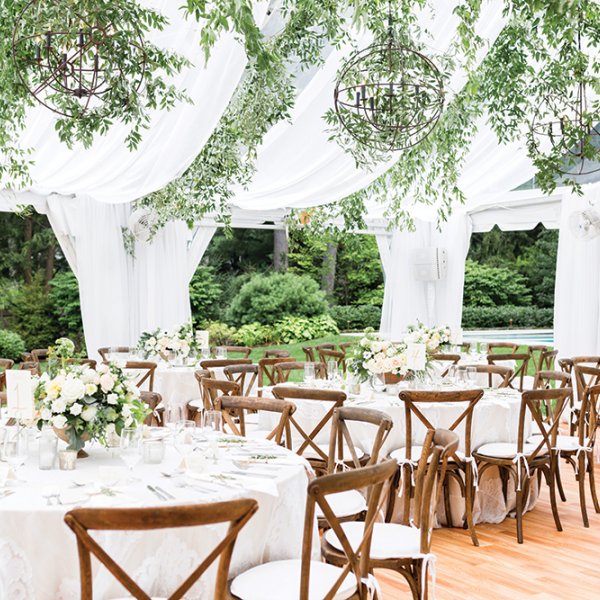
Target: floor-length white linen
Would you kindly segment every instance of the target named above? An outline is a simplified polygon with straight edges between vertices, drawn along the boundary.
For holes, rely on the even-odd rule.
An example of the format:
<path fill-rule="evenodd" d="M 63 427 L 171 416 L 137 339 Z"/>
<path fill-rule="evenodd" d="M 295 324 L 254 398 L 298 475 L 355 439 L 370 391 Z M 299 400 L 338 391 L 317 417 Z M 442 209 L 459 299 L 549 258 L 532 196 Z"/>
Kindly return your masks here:
<path fill-rule="evenodd" d="M 565 357 L 600 354 L 600 237 L 586 241 L 575 237 L 569 224 L 569 218 L 574 211 L 589 209 L 591 202 L 595 202 L 597 212 L 600 205 L 600 184 L 583 186 L 583 197 L 567 192 L 563 198 L 560 224 L 555 289 L 554 326 L 555 347 L 559 350 L 561 356 Z"/>
<path fill-rule="evenodd" d="M 87 507 L 166 506 L 172 502 L 158 502 L 145 484 L 157 485 L 176 496 L 175 504 L 205 503 L 241 497 L 256 498 L 260 508 L 239 535 L 234 551 L 230 572 L 232 576 L 266 561 L 301 557 L 304 511 L 308 478 L 303 461 L 271 444 L 252 447 L 254 452 L 285 453 L 281 460 L 286 466 L 258 466 L 249 472 L 265 473 L 265 477 L 233 477 L 224 485 L 205 476 L 200 479 L 183 479 L 191 485 L 207 486 L 215 492 L 178 486 L 159 472 L 173 472 L 182 458 L 169 446 L 165 462 L 160 465 L 137 465 L 135 475 L 140 481 L 115 486 L 116 496 L 106 496 L 98 492 L 97 482 L 102 481 L 102 468 L 122 468 L 123 463 L 99 447 L 91 448 L 90 457 L 78 462 L 76 471 L 40 471 L 37 467 L 37 456 L 32 456 L 20 474 L 27 484 L 11 488 L 16 492 L 0 503 L 0 597 L 4 600 L 76 600 L 80 598 L 76 538 L 63 521 L 65 513 L 77 504 Z M 202 559 L 226 533 L 226 525 L 151 532 L 107 532 L 94 535 L 108 552 L 150 595 L 166 597 L 199 565 Z M 125 591 L 106 570 L 93 561 L 95 598 L 99 600 L 125 596 Z M 230 457 L 243 451 L 242 444 L 230 444 L 230 448 L 220 450 L 219 463 L 206 468 L 217 471 L 235 469 Z M 186 597 L 192 600 L 208 600 L 213 597 L 210 578 L 214 577 L 214 567 Z M 42 494 L 48 492 L 48 485 L 61 495 L 65 504 L 48 506 Z M 68 504 L 69 498 L 83 493 L 84 497 L 74 504 Z M 73 481 L 90 481 L 85 487 L 74 488 Z M 84 492 L 89 489 L 96 490 L 87 500 Z M 315 548 L 319 540 L 315 530 Z"/>

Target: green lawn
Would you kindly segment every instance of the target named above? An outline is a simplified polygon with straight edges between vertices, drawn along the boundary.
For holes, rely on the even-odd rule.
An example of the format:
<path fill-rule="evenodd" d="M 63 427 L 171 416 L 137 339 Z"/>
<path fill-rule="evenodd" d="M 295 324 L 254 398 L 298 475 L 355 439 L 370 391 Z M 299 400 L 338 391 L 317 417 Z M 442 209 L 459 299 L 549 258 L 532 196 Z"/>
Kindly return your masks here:
<path fill-rule="evenodd" d="M 307 346 L 313 346 L 326 343 L 333 343 L 337 344 L 345 342 L 358 341 L 358 336 L 340 335 L 335 336 L 331 336 L 308 341 L 282 345 L 270 345 L 253 349 L 250 358 L 255 362 L 262 358 L 265 350 L 269 349 L 286 350 L 290 352 L 290 355 L 299 361 L 305 361 L 306 359 L 302 347 Z"/>

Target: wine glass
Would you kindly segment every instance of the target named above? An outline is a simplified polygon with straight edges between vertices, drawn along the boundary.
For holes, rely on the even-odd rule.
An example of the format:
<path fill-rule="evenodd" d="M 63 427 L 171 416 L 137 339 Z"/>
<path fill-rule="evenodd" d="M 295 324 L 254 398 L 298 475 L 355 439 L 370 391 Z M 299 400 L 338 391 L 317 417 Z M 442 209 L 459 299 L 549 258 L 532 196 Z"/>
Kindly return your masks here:
<path fill-rule="evenodd" d="M 183 406 L 179 404 L 170 404 L 166 406 L 164 414 L 165 420 L 165 425 L 171 433 L 175 433 L 178 428 L 178 424 L 185 420 Z"/>
<path fill-rule="evenodd" d="M 308 362 L 304 364 L 304 382 L 309 385 L 314 385 L 315 379 L 315 366 L 313 362 Z"/>
<path fill-rule="evenodd" d="M 133 469 L 138 463 L 142 459 L 141 439 L 142 441 L 141 428 L 124 428 L 121 433 L 120 440 L 120 457 L 129 469 L 130 478 L 130 482 L 135 480 L 132 476 Z"/>
<path fill-rule="evenodd" d="M 185 420 L 179 422 L 177 425 L 177 431 L 174 438 L 174 445 L 176 450 L 182 457 L 185 460 L 188 455 L 194 450 L 194 433 L 196 428 L 194 421 Z"/>
<path fill-rule="evenodd" d="M 468 383 L 470 387 L 477 387 L 476 378 L 477 380 L 477 371 L 476 367 L 472 366 L 468 366 L 467 368 L 466 366 L 466 376 Z"/>
<path fill-rule="evenodd" d="M 216 358 L 219 359 L 226 359 L 227 357 L 227 350 L 224 346 L 220 346 L 216 348 Z"/>
<path fill-rule="evenodd" d="M 222 415 L 220 411 L 212 410 L 206 410 L 204 413 L 204 428 L 209 436 L 214 437 L 222 430 Z"/>
<path fill-rule="evenodd" d="M 447 381 L 452 384 L 456 384 L 457 372 L 457 366 L 453 364 L 449 368 L 446 377 Z"/>
<path fill-rule="evenodd" d="M 479 347 L 480 353 L 483 358 L 484 358 L 487 356 L 489 347 L 488 348 L 488 343 L 484 342 L 480 342 Z"/>
<path fill-rule="evenodd" d="M 458 367 L 457 370 L 456 381 L 457 379 L 457 385 L 461 388 L 465 388 L 467 383 L 467 378 L 466 369 L 463 367 Z"/>
<path fill-rule="evenodd" d="M 15 427 L 7 427 L 4 440 L 4 458 L 11 467 L 17 477 L 17 468 L 24 465 L 27 458 L 28 444 L 27 430 L 19 426 Z"/>
<path fill-rule="evenodd" d="M 333 385 L 337 382 L 339 378 L 339 374 L 338 365 L 335 360 L 331 360 L 327 362 L 327 378 L 329 382 Z"/>

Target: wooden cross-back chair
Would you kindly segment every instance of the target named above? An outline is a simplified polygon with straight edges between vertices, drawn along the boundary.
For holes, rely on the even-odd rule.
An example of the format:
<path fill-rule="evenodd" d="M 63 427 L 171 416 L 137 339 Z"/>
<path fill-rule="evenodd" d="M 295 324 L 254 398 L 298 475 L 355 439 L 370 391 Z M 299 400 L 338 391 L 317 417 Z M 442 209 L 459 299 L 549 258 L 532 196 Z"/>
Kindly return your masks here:
<path fill-rule="evenodd" d="M 455 453 L 459 443 L 458 436 L 453 432 L 441 430 L 427 432 L 415 474 L 415 489 L 413 503 L 412 520 L 406 523 L 376 523 L 373 529 L 369 566 L 370 573 L 375 569 L 393 570 L 403 576 L 409 585 L 413 600 L 428 599 L 428 569 L 432 561 L 431 548 L 432 533 L 435 522 L 435 510 L 449 456 Z M 322 554 L 327 563 L 339 566 L 345 564 L 344 547 L 344 537 L 352 543 L 361 525 L 357 522 L 344 522 L 326 532 L 322 540 Z"/>
<path fill-rule="evenodd" d="M 127 361 L 124 367 L 124 371 L 129 372 L 134 376 L 136 386 L 141 389 L 146 386 L 146 391 L 152 392 L 154 388 L 154 380 L 157 363 L 150 361 Z"/>
<path fill-rule="evenodd" d="M 266 412 L 279 414 L 279 419 L 276 425 L 272 430 L 259 432 L 255 430 L 251 433 L 253 438 L 259 437 L 263 439 L 271 440 L 280 445 L 284 444 L 286 448 L 291 449 L 289 418 L 296 408 L 294 402 L 272 398 L 222 395 L 215 400 L 215 409 L 222 412 L 224 430 L 228 429 L 230 434 L 246 437 L 248 433 L 246 426 L 246 413 Z"/>
<path fill-rule="evenodd" d="M 343 342 L 338 345 L 338 346 L 342 352 L 346 353 L 347 350 L 352 347 L 356 345 L 356 343 L 354 342 Z"/>
<path fill-rule="evenodd" d="M 600 378 L 597 373 L 600 373 L 600 357 L 596 356 L 578 356 L 572 358 L 572 372 L 574 372 L 574 380 L 576 385 L 577 399 L 581 401 L 586 387 L 589 385 L 595 385 L 600 383 Z M 580 367 L 578 371 L 576 367 Z"/>
<path fill-rule="evenodd" d="M 87 358 L 69 358 L 66 362 L 67 364 L 74 365 L 86 366 L 92 369 L 96 369 L 97 361 L 93 359 Z"/>
<path fill-rule="evenodd" d="M 307 346 L 303 346 L 302 349 L 304 353 L 306 358 L 306 362 L 316 362 L 315 355 L 315 351 L 313 347 Z"/>
<path fill-rule="evenodd" d="M 40 349 L 33 349 L 30 353 L 33 361 L 38 363 L 46 361 L 48 358 L 48 352 L 49 352 L 47 348 L 44 348 Z"/>
<path fill-rule="evenodd" d="M 152 600 L 112 557 L 103 548 L 88 532 L 92 531 L 144 531 L 229 523 L 229 527 L 224 537 L 193 571 L 166 600 L 180 600 L 192 587 L 215 561 L 219 559 L 213 598 L 217 600 L 224 600 L 227 596 L 227 584 L 230 562 L 235 542 L 240 531 L 258 509 L 258 503 L 255 499 L 244 498 L 230 501 L 184 506 L 133 508 L 82 508 L 71 510 L 65 515 L 64 520 L 77 537 L 80 569 L 81 600 L 93 600 L 93 580 L 91 556 L 95 556 L 136 600 Z"/>
<path fill-rule="evenodd" d="M 557 460 L 563 459 L 573 467 L 578 486 L 581 513 L 584 526 L 589 528 L 589 520 L 586 503 L 585 481 L 587 476 L 594 509 L 596 513 L 600 513 L 600 507 L 595 482 L 594 460 L 595 442 L 600 421 L 599 415 L 600 385 L 594 384 L 585 387 L 582 397 L 575 431 L 567 435 L 558 435 L 555 446 L 558 450 Z M 560 469 L 556 466 L 558 488 L 562 501 L 566 500 L 560 477 Z M 590 367 L 576 366 L 575 371 L 583 369 L 593 369 Z"/>
<path fill-rule="evenodd" d="M 335 361 L 340 369 L 345 375 L 346 371 L 346 356 L 345 352 L 341 351 L 325 349 L 319 349 L 319 358 L 321 363 L 327 365 L 329 361 Z"/>
<path fill-rule="evenodd" d="M 324 343 L 315 346 L 317 353 L 321 350 L 335 350 L 336 348 L 336 344 L 332 343 Z"/>
<path fill-rule="evenodd" d="M 225 350 L 228 358 L 232 354 L 241 355 L 241 358 L 247 359 L 250 355 L 252 351 L 252 348 L 247 346 L 229 346 L 221 345 L 219 346 L 211 347 L 211 351 L 213 355 L 216 355 L 217 348 L 221 348 Z M 218 360 L 228 360 L 224 358 L 225 359 L 215 359 Z"/>
<path fill-rule="evenodd" d="M 202 380 L 206 378 L 211 379 L 215 377 L 212 371 L 208 369 L 198 369 L 194 371 L 194 376 L 198 384 L 200 396 L 200 398 L 192 400 L 187 403 L 187 420 L 193 420 L 197 425 L 200 421 L 200 417 L 204 409 L 211 406 L 210 398 L 208 397 L 208 393 L 202 384 Z"/>
<path fill-rule="evenodd" d="M 465 365 L 465 368 L 470 367 L 475 368 L 477 374 L 488 374 L 488 387 L 506 388 L 509 387 L 510 380 L 513 374 L 513 368 L 491 364 L 472 364 L 470 365 Z M 498 381 L 498 385 L 494 385 L 495 381 Z"/>
<path fill-rule="evenodd" d="M 209 378 L 202 378 L 201 383 L 203 391 L 203 395 L 202 396 L 205 410 L 216 410 L 215 402 L 219 397 L 224 395 L 235 396 L 241 396 L 241 388 L 239 384 L 232 381 Z"/>
<path fill-rule="evenodd" d="M 259 372 L 258 375 L 258 387 L 260 392 L 259 395 L 262 395 L 262 388 L 266 386 L 271 386 L 276 385 L 277 381 L 275 371 L 276 365 L 286 362 L 296 362 L 293 357 L 274 357 L 272 358 L 263 358 L 258 361 Z"/>
<path fill-rule="evenodd" d="M 0 392 L 5 390 L 6 386 L 6 377 L 5 372 L 12 369 L 14 365 L 14 360 L 8 359 L 0 358 L 0 369 L 3 369 L 0 373 Z"/>
<path fill-rule="evenodd" d="M 132 352 L 133 348 L 126 346 L 118 346 L 116 347 L 102 347 L 98 349 L 98 353 L 101 357 L 103 362 L 107 362 L 108 358 L 108 354 L 112 351 L 118 353 L 128 353 Z"/>
<path fill-rule="evenodd" d="M 523 391 L 524 387 L 524 378 L 527 373 L 530 356 L 528 353 L 493 353 L 487 355 L 488 364 L 497 365 L 502 362 L 513 361 L 515 366 L 512 368 L 513 372 L 509 379 L 508 386 L 509 387 Z"/>
<path fill-rule="evenodd" d="M 286 350 L 274 349 L 268 349 L 263 352 L 263 358 L 285 358 L 290 357 L 290 352 Z"/>
<path fill-rule="evenodd" d="M 472 432 L 473 412 L 477 404 L 483 396 L 483 389 L 454 391 L 402 391 L 399 396 L 405 407 L 405 447 L 394 451 L 389 455 L 398 461 L 403 471 L 398 478 L 402 485 L 403 507 L 403 523 L 408 520 L 410 513 L 410 500 L 414 493 L 412 482 L 412 474 L 422 450 L 421 445 L 414 446 L 413 419 L 422 424 L 427 431 L 442 428 L 452 432 L 462 430 L 464 437 L 464 447 L 460 453 L 452 452 L 443 482 L 445 515 L 448 526 L 453 527 L 450 503 L 450 480 L 456 481 L 465 501 L 465 524 L 469 531 L 474 546 L 479 545 L 476 534 L 473 516 L 473 508 L 476 492 L 476 467 L 472 452 Z M 457 405 L 461 411 L 450 425 L 432 422 L 423 412 L 423 405 L 428 406 L 442 403 Z"/>
<path fill-rule="evenodd" d="M 541 389 L 560 388 L 571 387 L 572 379 L 571 375 L 562 371 L 546 370 L 539 370 L 534 377 L 534 389 Z"/>
<path fill-rule="evenodd" d="M 570 358 L 562 358 L 558 360 L 558 361 L 559 368 L 564 372 L 570 374 L 572 374 L 573 364 L 573 360 Z"/>
<path fill-rule="evenodd" d="M 292 448 L 297 454 L 306 458 L 316 470 L 323 472 L 329 460 L 329 444 L 318 444 L 316 438 L 323 429 L 331 425 L 334 409 L 342 407 L 347 395 L 343 391 L 303 388 L 292 386 L 278 385 L 273 388 L 272 393 L 275 398 L 289 400 L 295 403 L 298 408 L 298 401 L 319 402 L 324 404 L 324 416 L 307 432 L 298 421 L 298 410 L 294 415 L 290 415 L 290 429 L 300 435 L 299 446 Z M 295 441 L 292 434 L 292 445 L 295 446 Z M 341 432 L 339 432 L 340 442 L 341 444 Z"/>
<path fill-rule="evenodd" d="M 159 393 L 152 391 L 140 391 L 140 398 L 148 407 L 152 412 L 145 417 L 144 424 L 146 425 L 156 427 L 164 427 L 164 407 L 162 404 L 162 397 Z"/>
<path fill-rule="evenodd" d="M 224 367 L 223 370 L 225 376 L 228 380 L 239 384 L 241 391 L 241 395 L 246 396 L 252 395 L 256 384 L 259 370 L 258 365 L 252 364 L 244 364 L 242 365 L 232 365 Z"/>
<path fill-rule="evenodd" d="M 480 478 L 489 468 L 498 467 L 502 481 L 504 498 L 506 502 L 508 482 L 512 477 L 516 492 L 516 525 L 518 542 L 523 544 L 523 517 L 529 494 L 531 481 L 537 475 L 540 483 L 539 471 L 543 475 L 549 489 L 551 509 L 557 530 L 562 531 L 556 500 L 557 472 L 558 462 L 554 455 L 561 417 L 571 392 L 570 388 L 523 391 L 520 409 L 517 442 L 497 443 L 483 444 L 474 454 L 478 461 Z M 535 436 L 526 437 L 528 422 L 532 418 L 538 431 Z"/>
<path fill-rule="evenodd" d="M 519 346 L 517 343 L 507 342 L 488 342 L 488 353 L 495 353 L 496 349 L 497 350 L 501 351 L 496 354 L 502 354 L 505 350 L 511 353 L 517 353 Z"/>
<path fill-rule="evenodd" d="M 558 354 L 558 350 L 553 350 L 547 346 L 543 345 L 533 345 L 528 347 L 528 351 L 530 355 L 530 359 L 534 366 L 536 374 L 539 371 L 554 371 L 554 363 Z"/>
<path fill-rule="evenodd" d="M 19 364 L 19 370 L 27 370 L 31 371 L 35 375 L 41 375 L 40 363 L 36 361 L 24 361 Z"/>
<path fill-rule="evenodd" d="M 446 377 L 451 367 L 458 364 L 462 358 L 460 354 L 437 353 L 432 355 L 431 359 L 438 362 L 442 363 L 443 370 L 441 374 L 442 377 Z"/>
<path fill-rule="evenodd" d="M 460 347 L 460 351 L 463 353 L 469 353 L 472 345 L 470 342 L 463 342 L 457 346 L 459 346 Z"/>
<path fill-rule="evenodd" d="M 248 358 L 225 358 L 221 359 L 204 359 L 199 362 L 200 369 L 208 369 L 223 368 L 227 366 L 240 365 L 246 364 L 244 365 L 252 364 L 252 360 Z"/>
<path fill-rule="evenodd" d="M 331 474 L 315 479 L 309 483 L 307 497 L 301 559 L 276 561 L 257 566 L 233 579 L 230 588 L 232 597 L 238 600 L 247 600 L 259 597 L 266 599 L 315 600 L 371 600 L 373 586 L 369 568 L 371 539 L 384 496 L 383 492 L 396 471 L 395 461 L 387 461 L 376 465 L 364 467 L 347 472 Z M 346 535 L 331 506 L 331 497 L 344 492 L 366 488 L 368 495 L 368 506 L 364 522 L 357 522 L 358 529 L 350 541 Z M 317 505 L 324 514 L 341 541 L 343 560 L 338 567 L 312 559 L 315 514 Z M 257 589 L 264 590 L 264 595 L 257 594 Z"/>
<path fill-rule="evenodd" d="M 290 376 L 293 371 L 299 371 L 304 372 L 304 368 L 307 362 L 297 361 L 295 362 L 286 362 L 275 365 L 275 378 L 276 384 L 282 384 L 288 382 Z M 326 379 L 326 366 L 319 362 L 316 363 L 313 363 L 315 372 L 315 379 Z"/>

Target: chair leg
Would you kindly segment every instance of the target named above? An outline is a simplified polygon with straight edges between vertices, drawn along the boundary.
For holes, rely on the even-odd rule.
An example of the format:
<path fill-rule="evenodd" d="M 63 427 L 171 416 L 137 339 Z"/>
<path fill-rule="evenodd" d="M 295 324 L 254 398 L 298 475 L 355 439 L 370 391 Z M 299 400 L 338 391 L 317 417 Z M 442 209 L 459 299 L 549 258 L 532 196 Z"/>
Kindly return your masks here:
<path fill-rule="evenodd" d="M 556 477 L 555 464 L 557 463 L 552 463 L 548 470 L 549 479 L 548 483 L 550 499 L 551 507 L 556 527 L 558 531 L 562 531 L 562 527 L 558 511 L 556 493 Z"/>
<path fill-rule="evenodd" d="M 587 512 L 585 488 L 586 460 L 584 453 L 581 453 L 577 460 L 577 465 L 578 469 L 577 478 L 579 486 L 579 496 L 582 518 L 584 527 L 589 528 L 589 521 Z"/>
<path fill-rule="evenodd" d="M 502 491 L 504 499 L 506 505 L 508 494 L 508 484 L 510 476 L 504 467 L 500 466 L 498 468 L 502 486 Z"/>
<path fill-rule="evenodd" d="M 524 496 L 523 485 L 520 490 L 516 490 L 516 516 L 517 538 L 519 544 L 523 543 L 523 508 Z M 519 468 L 519 466 L 516 467 Z"/>
<path fill-rule="evenodd" d="M 559 494 L 562 502 L 566 502 L 566 497 L 562 483 L 561 473 L 560 466 L 560 453 L 556 457 L 556 471 L 555 469 L 556 477 L 556 483 Z"/>
<path fill-rule="evenodd" d="M 596 487 L 595 483 L 594 462 L 593 456 L 587 456 L 587 461 L 589 477 L 589 481 L 591 493 L 592 498 L 595 512 L 600 514 L 600 505 L 598 499 Z"/>
<path fill-rule="evenodd" d="M 453 523 L 451 511 L 450 498 L 450 478 L 446 476 L 443 486 L 444 506 L 445 510 L 446 522 L 447 527 L 453 527 Z"/>
<path fill-rule="evenodd" d="M 473 509 L 476 492 L 473 483 L 473 477 L 469 465 L 467 465 L 467 470 L 465 474 L 465 514 L 467 526 L 474 546 L 479 546 L 479 542 L 477 536 L 473 516 Z"/>

